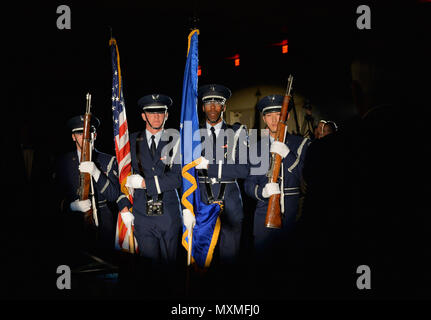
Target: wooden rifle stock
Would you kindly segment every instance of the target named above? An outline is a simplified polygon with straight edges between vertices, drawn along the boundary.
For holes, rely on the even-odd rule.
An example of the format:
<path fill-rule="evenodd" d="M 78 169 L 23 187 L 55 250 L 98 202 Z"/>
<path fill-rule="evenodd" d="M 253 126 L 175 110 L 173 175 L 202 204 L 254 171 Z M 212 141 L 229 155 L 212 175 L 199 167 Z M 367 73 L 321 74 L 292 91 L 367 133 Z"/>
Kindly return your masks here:
<path fill-rule="evenodd" d="M 282 219 L 280 207 L 280 194 L 275 194 L 270 196 L 265 220 L 265 226 L 268 228 L 273 228 L 280 229 L 282 226 Z M 286 133 L 287 126 L 286 121 L 288 113 L 288 107 L 291 97 L 291 91 L 293 80 L 293 78 L 290 74 L 288 81 L 288 87 L 284 98 L 279 121 L 276 134 L 275 141 L 284 142 Z M 273 183 L 277 183 L 279 176 L 282 163 L 282 157 L 278 154 L 272 152 L 271 159 L 271 165 L 270 169 L 268 173 L 268 180 Z"/>
<path fill-rule="evenodd" d="M 91 105 L 91 96 L 88 92 L 86 98 L 87 99 L 86 106 L 86 112 L 84 118 L 83 136 L 81 150 L 81 157 L 80 162 L 87 161 L 91 161 L 91 140 L 91 131 L 90 133 L 91 125 L 91 115 L 90 111 Z M 80 200 L 86 200 L 90 198 L 90 193 L 91 175 L 88 173 L 80 173 L 80 181 L 79 194 Z M 95 224 L 93 217 L 93 210 L 91 209 L 84 213 L 84 220 L 91 225 Z"/>

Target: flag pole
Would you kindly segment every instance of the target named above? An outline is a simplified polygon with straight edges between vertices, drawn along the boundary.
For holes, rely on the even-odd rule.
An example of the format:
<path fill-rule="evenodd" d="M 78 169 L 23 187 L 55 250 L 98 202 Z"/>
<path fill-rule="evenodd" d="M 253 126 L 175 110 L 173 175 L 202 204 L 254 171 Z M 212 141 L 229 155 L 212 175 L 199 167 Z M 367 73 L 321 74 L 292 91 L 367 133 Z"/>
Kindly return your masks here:
<path fill-rule="evenodd" d="M 114 51 L 112 54 L 112 58 L 116 57 L 113 61 L 115 68 L 115 74 L 119 78 L 112 80 L 114 81 L 119 80 L 117 85 L 118 89 L 118 95 L 117 99 L 120 98 L 123 103 L 122 88 L 122 84 L 120 64 L 120 59 L 119 55 L 118 46 L 116 40 L 113 36 L 113 31 L 111 26 L 109 26 L 110 36 L 109 44 Z M 134 238 L 133 226 L 127 227 L 124 223 L 121 218 L 121 212 L 119 212 L 117 217 L 117 221 L 121 220 L 125 228 L 129 229 L 129 239 L 128 237 L 129 245 L 128 252 L 132 254 L 136 254 L 135 236 Z M 124 185 L 124 181 L 119 181 L 121 186 L 121 190 L 128 198 L 133 206 L 133 199 L 127 190 Z M 116 144 L 116 156 L 120 172 L 122 169 L 120 165 L 122 159 L 119 156 Z M 123 102 L 124 109 L 120 112 L 124 112 L 124 120 L 127 124 L 125 113 L 125 107 Z M 127 139 L 127 144 L 129 144 L 128 137 L 128 129 L 126 129 Z M 114 125 L 114 133 L 115 131 L 115 123 Z M 130 170 L 127 174 L 130 175 Z M 129 211 L 132 212 L 132 207 Z M 117 223 L 117 230 L 118 228 L 118 221 Z M 127 232 L 125 236 L 126 239 Z"/>
<path fill-rule="evenodd" d="M 130 227 L 129 242 L 129 252 L 132 254 L 136 253 L 135 252 L 135 242 L 133 230 L 133 226 Z"/>
<path fill-rule="evenodd" d="M 191 257 L 192 245 L 193 229 L 190 230 L 190 235 L 188 237 L 189 239 L 188 244 L 188 248 L 187 263 L 188 268 L 191 264 Z"/>

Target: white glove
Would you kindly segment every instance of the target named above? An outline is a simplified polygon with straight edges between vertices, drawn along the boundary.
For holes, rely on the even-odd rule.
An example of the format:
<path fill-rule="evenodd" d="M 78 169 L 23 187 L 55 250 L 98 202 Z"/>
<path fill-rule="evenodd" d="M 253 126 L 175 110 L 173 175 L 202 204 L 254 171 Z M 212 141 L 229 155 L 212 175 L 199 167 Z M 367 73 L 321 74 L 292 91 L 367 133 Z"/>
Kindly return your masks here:
<path fill-rule="evenodd" d="M 73 211 L 87 212 L 88 211 L 91 209 L 91 202 L 89 199 L 80 201 L 79 199 L 76 200 L 70 203 L 70 209 Z"/>
<path fill-rule="evenodd" d="M 193 213 L 188 209 L 183 209 L 183 222 L 187 229 L 188 230 L 190 231 L 194 226 L 196 222 L 196 219 Z"/>
<path fill-rule="evenodd" d="M 130 188 L 139 189 L 139 188 L 142 189 L 142 187 L 143 177 L 138 174 L 134 174 L 129 176 L 128 175 L 127 180 L 125 186 Z"/>
<path fill-rule="evenodd" d="M 262 191 L 262 195 L 264 198 L 268 198 L 272 195 L 281 193 L 280 191 L 279 184 L 277 183 L 267 183 L 263 189 Z"/>
<path fill-rule="evenodd" d="M 274 141 L 271 145 L 270 148 L 270 152 L 279 154 L 282 158 L 285 158 L 288 154 L 290 150 L 289 149 L 286 144 L 283 143 L 278 141 Z"/>
<path fill-rule="evenodd" d="M 94 179 L 97 182 L 100 176 L 100 171 L 96 166 L 94 162 L 90 161 L 84 161 L 79 164 L 79 171 L 83 173 L 89 173 Z"/>
<path fill-rule="evenodd" d="M 129 211 L 123 211 L 125 212 L 121 212 L 121 216 L 122 220 L 128 229 L 132 228 L 131 227 L 134 223 L 134 215 Z"/>
<path fill-rule="evenodd" d="M 201 162 L 194 168 L 199 169 L 206 169 L 208 168 L 209 160 L 205 159 L 207 158 L 201 157 L 200 156 Z"/>

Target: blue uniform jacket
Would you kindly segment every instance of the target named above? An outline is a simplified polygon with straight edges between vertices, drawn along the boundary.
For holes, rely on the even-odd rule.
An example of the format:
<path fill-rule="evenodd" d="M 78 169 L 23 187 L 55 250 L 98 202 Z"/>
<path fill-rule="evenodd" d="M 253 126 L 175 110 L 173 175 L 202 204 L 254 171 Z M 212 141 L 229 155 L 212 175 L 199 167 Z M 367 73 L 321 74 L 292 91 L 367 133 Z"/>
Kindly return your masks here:
<path fill-rule="evenodd" d="M 130 137 L 131 154 L 133 174 L 139 174 L 144 177 L 146 184 L 146 189 L 135 189 L 134 194 L 133 213 L 135 217 L 135 226 L 138 233 L 141 226 L 149 227 L 157 226 L 158 230 L 171 230 L 173 225 L 179 225 L 181 221 L 180 204 L 177 189 L 181 187 L 181 164 L 175 164 L 171 166 L 165 164 L 162 158 L 162 151 L 164 146 L 168 143 L 162 135 L 157 147 L 155 159 L 152 159 L 149 147 L 146 138 L 145 131 L 141 136 L 140 141 L 137 141 L 140 132 L 134 132 Z M 163 209 L 163 215 L 159 216 L 147 216 L 147 194 L 157 200 L 158 194 L 162 193 Z M 139 169 L 137 154 L 137 142 L 139 143 L 140 156 L 143 174 Z M 132 207 L 129 202 L 128 207 Z"/>
<path fill-rule="evenodd" d="M 295 224 L 296 217 L 298 210 L 298 203 L 300 195 L 300 185 L 302 177 L 302 172 L 306 151 L 310 143 L 309 139 L 293 135 L 287 135 L 286 139 L 286 143 L 290 151 L 287 156 L 282 160 L 284 176 L 283 183 L 284 191 L 284 206 L 283 229 L 288 229 Z M 245 181 L 244 186 L 246 194 L 257 201 L 254 222 L 254 234 L 256 235 L 264 231 L 266 228 L 264 224 L 268 205 L 268 198 L 262 197 L 262 191 L 268 181 L 268 177 L 264 174 L 259 175 L 249 175 Z M 268 136 L 265 136 L 256 144 L 250 146 L 250 149 L 254 148 L 255 154 L 260 155 L 260 150 L 263 149 L 260 143 L 265 143 L 268 151 L 270 140 Z M 268 172 L 270 161 L 267 162 L 265 168 L 258 169 L 261 172 Z M 269 152 L 268 159 L 272 155 Z M 258 166 L 261 164 L 257 164 L 253 166 Z"/>
<path fill-rule="evenodd" d="M 216 163 L 216 156 L 213 151 L 213 159 L 206 158 L 210 161 L 207 172 L 209 178 L 214 178 L 222 181 L 224 180 L 245 179 L 249 173 L 249 165 L 247 160 L 244 164 L 239 162 L 240 152 L 247 152 L 247 145 L 243 145 L 248 141 L 244 139 L 238 139 L 235 150 L 234 161 L 233 160 L 233 137 L 229 140 L 225 135 L 223 143 L 218 140 L 223 138 L 220 133 L 217 138 L 217 146 L 223 148 L 224 157 L 222 164 Z M 238 184 L 236 182 L 226 184 L 224 196 L 224 212 L 230 221 L 231 224 L 241 223 L 244 215 L 243 213 L 242 198 Z M 236 133 L 243 135 L 242 138 L 247 137 L 247 133 L 245 129 L 240 129 L 245 131 L 243 132 L 238 132 L 240 125 L 235 124 L 231 126 L 223 122 L 221 129 L 226 130 L 230 128 Z M 208 199 L 205 184 L 201 182 L 199 186 L 202 200 L 206 203 L 208 203 Z M 220 183 L 217 182 L 211 185 L 213 196 L 217 198 L 220 188 Z M 202 140 L 211 138 L 203 135 Z M 202 151 L 202 156 L 205 156 L 205 150 Z"/>
<path fill-rule="evenodd" d="M 116 202 L 121 194 L 118 178 L 118 166 L 115 157 L 95 150 L 93 150 L 92 160 L 101 172 L 101 173 L 97 182 L 95 182 L 93 178 L 93 184 L 95 192 L 96 201 L 98 209 L 109 210 L 107 206 L 107 202 Z M 80 173 L 78 168 L 80 160 L 76 151 L 73 151 L 66 154 L 59 158 L 56 169 L 56 180 L 62 193 L 63 203 L 63 211 L 68 211 L 70 203 L 79 198 L 78 196 L 79 180 Z"/>

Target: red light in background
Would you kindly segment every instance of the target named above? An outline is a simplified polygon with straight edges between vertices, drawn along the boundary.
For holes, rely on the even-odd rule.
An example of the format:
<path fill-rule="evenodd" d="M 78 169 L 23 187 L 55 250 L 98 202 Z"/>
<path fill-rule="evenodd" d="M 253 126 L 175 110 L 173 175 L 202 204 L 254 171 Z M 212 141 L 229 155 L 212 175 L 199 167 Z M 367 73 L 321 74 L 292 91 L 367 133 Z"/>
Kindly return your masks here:
<path fill-rule="evenodd" d="M 202 72 L 201 66 L 198 66 L 198 68 L 197 75 L 200 76 L 201 76 Z"/>
<path fill-rule="evenodd" d="M 240 65 L 240 56 L 239 54 L 235 54 L 235 55 L 231 57 L 227 57 L 226 59 L 234 60 L 234 64 L 236 68 L 237 67 Z"/>
<path fill-rule="evenodd" d="M 282 41 L 277 43 L 274 43 L 271 45 L 276 46 L 283 46 L 288 44 L 288 40 L 286 39 Z"/>
<path fill-rule="evenodd" d="M 270 45 L 275 46 L 281 46 L 282 48 L 282 53 L 285 54 L 288 52 L 288 40 L 286 39 L 280 42 L 276 43 L 273 43 Z"/>

